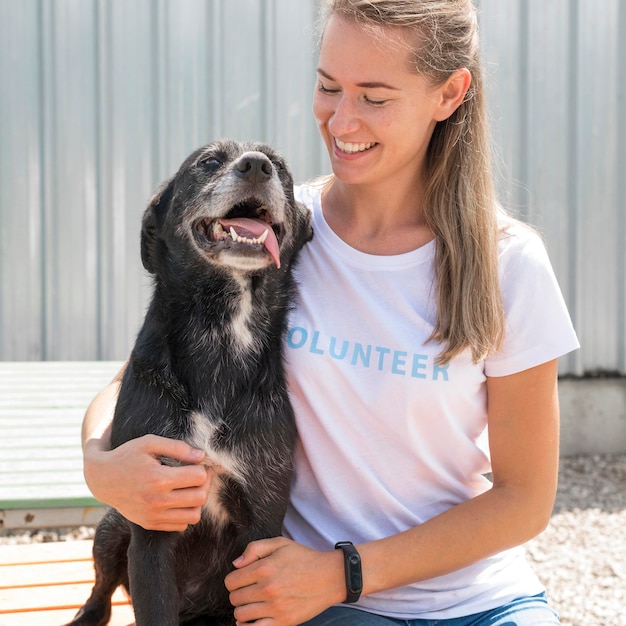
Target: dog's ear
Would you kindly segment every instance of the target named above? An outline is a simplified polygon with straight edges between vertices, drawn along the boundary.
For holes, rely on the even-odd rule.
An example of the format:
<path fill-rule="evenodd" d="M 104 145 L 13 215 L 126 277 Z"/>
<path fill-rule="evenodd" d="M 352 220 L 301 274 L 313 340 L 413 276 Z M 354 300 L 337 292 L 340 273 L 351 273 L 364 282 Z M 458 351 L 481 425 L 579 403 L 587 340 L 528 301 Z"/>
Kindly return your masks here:
<path fill-rule="evenodd" d="M 295 230 L 296 236 L 296 250 L 298 251 L 308 242 L 313 238 L 314 233 L 312 223 L 312 211 L 306 207 L 303 203 L 297 202 L 295 204 L 297 209 L 296 213 L 297 221 L 296 219 L 297 227 Z"/>
<path fill-rule="evenodd" d="M 163 222 L 162 217 L 167 210 L 167 206 L 171 199 L 173 184 L 173 179 L 170 179 L 159 188 L 150 201 L 144 213 L 142 221 L 141 244 L 141 257 L 144 268 L 150 273 L 155 274 L 157 270 L 156 264 L 158 256 L 156 252 L 158 246 L 160 225 Z"/>

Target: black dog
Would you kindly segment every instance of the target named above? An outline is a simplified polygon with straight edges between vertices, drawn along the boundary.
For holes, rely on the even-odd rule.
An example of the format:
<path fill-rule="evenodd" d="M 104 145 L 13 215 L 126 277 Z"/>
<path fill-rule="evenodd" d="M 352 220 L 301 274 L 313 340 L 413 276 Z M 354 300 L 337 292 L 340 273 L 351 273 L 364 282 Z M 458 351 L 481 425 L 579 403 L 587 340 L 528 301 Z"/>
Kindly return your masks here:
<path fill-rule="evenodd" d="M 292 178 L 283 160 L 266 145 L 217 141 L 193 153 L 150 202 L 143 219 L 141 254 L 144 267 L 155 276 L 154 294 L 124 375 L 114 417 L 111 440 L 113 447 L 148 433 L 181 439 L 206 451 L 216 476 L 200 522 L 183 533 L 148 531 L 131 523 L 115 510 L 110 510 L 98 526 L 94 542 L 95 585 L 90 597 L 71 625 L 101 625 L 109 622 L 111 593 L 121 584 L 129 588 L 138 626 L 163 626 L 235 623 L 224 580 L 234 560 L 251 540 L 280 535 L 290 485 L 295 429 L 283 367 L 283 339 L 288 311 L 296 289 L 291 273 L 299 249 L 313 236 L 308 211 L 294 201 Z"/>

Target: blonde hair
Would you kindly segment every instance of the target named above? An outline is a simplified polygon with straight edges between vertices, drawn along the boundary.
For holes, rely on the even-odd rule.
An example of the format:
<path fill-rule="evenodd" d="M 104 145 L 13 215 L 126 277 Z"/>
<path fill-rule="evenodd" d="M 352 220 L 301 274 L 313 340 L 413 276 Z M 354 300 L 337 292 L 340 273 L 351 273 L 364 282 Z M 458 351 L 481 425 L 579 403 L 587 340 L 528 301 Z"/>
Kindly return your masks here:
<path fill-rule="evenodd" d="M 489 136 L 478 39 L 476 11 L 470 0 L 326 0 L 323 7 L 322 28 L 331 14 L 354 21 L 374 34 L 382 27 L 396 27 L 415 32 L 414 45 L 410 53 L 412 71 L 431 78 L 435 84 L 442 84 L 458 69 L 467 67 L 472 77 L 471 85 L 463 102 L 448 119 L 437 123 L 426 156 L 424 207 L 426 220 L 436 237 L 436 268 L 438 320 L 430 339 L 445 346 L 438 358 L 440 363 L 446 363 L 469 347 L 474 362 L 478 362 L 500 347 L 504 331 L 504 315 L 498 276 L 498 206 L 493 183 Z"/>

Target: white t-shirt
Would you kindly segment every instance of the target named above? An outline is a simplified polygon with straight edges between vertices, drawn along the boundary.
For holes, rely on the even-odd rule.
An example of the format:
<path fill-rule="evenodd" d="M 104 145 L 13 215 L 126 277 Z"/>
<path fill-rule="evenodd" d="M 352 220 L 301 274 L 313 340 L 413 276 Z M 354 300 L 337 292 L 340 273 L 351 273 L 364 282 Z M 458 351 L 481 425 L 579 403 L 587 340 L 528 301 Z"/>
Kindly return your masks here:
<path fill-rule="evenodd" d="M 284 525 L 285 535 L 316 549 L 329 550 L 338 541 L 366 542 L 399 533 L 489 489 L 491 483 L 482 475 L 490 471 L 486 429 L 486 376 L 504 376 L 544 363 L 579 347 L 577 339 L 544 247 L 538 236 L 528 229 L 514 224 L 500 242 L 501 287 L 507 319 L 505 344 L 501 352 L 475 365 L 468 350 L 443 367 L 434 362 L 442 347 L 427 341 L 437 317 L 433 284 L 434 241 L 408 253 L 392 256 L 367 255 L 350 247 L 330 229 L 322 214 L 318 187 L 297 187 L 297 197 L 313 211 L 314 237 L 301 254 L 296 276 L 301 286 L 299 302 L 290 318 L 286 349 L 291 391 L 299 434 L 291 501 Z M 538 594 L 544 589 L 525 560 L 523 549 L 516 547 L 458 571 L 412 585 L 362 597 L 356 607 L 397 618 L 445 619 L 481 612 L 521 596 Z"/>

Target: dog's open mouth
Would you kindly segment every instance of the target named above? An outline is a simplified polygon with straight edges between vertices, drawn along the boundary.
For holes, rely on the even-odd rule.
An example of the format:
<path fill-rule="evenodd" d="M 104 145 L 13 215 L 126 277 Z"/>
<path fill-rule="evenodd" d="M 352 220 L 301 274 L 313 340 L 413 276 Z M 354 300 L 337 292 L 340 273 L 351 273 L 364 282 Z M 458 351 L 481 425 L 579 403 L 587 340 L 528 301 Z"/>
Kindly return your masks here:
<path fill-rule="evenodd" d="M 270 256 L 276 267 L 280 269 L 280 256 L 278 240 L 269 213 L 262 205 L 246 203 L 237 206 L 224 218 L 200 220 L 196 228 L 197 233 L 210 242 L 226 242 L 248 247 L 264 248 Z M 255 215 L 254 217 L 239 215 L 242 211 L 242 207 L 249 209 L 248 213 Z"/>

